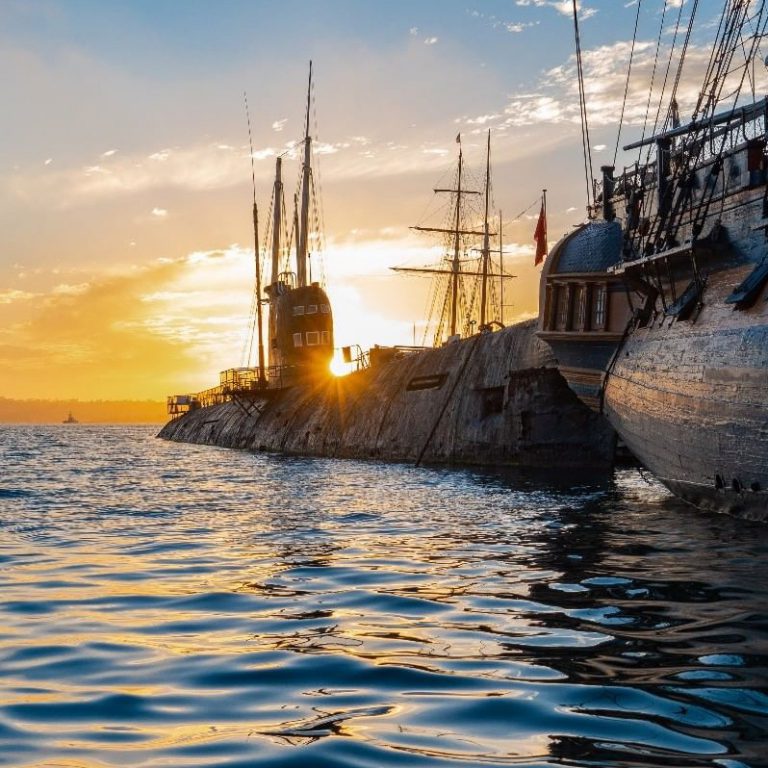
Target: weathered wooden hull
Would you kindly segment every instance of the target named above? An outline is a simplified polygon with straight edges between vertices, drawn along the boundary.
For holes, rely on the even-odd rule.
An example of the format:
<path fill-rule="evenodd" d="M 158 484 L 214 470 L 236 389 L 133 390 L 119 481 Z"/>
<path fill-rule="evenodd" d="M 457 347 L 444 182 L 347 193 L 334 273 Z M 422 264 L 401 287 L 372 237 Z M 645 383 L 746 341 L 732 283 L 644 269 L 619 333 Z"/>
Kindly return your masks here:
<path fill-rule="evenodd" d="M 751 270 L 754 263 L 710 274 L 700 314 L 685 322 L 666 317 L 648 327 L 635 330 L 623 344 L 605 385 L 604 412 L 635 456 L 674 493 L 701 508 L 722 511 L 754 519 L 768 520 L 768 314 L 764 292 L 750 309 L 738 310 L 723 301 Z"/>
<path fill-rule="evenodd" d="M 556 369 L 551 353 L 535 336 L 536 324 L 533 320 L 490 334 L 483 334 L 437 349 L 408 355 L 346 377 L 292 386 L 258 402 L 261 412 L 248 415 L 234 402 L 199 409 L 167 423 L 158 436 L 172 440 L 252 450 L 277 451 L 289 454 L 415 462 L 500 466 L 611 466 L 616 436 L 605 420 L 578 401 Z M 440 381 L 439 386 L 423 387 L 431 380 Z"/>

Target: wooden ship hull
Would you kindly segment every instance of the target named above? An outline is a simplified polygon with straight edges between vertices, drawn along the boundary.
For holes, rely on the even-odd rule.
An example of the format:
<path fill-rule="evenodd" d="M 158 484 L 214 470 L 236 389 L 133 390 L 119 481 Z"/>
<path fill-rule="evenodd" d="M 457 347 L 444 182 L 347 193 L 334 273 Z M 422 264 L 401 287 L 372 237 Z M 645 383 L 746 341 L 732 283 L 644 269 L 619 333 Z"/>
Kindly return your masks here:
<path fill-rule="evenodd" d="M 387 349 L 380 350 L 370 367 L 340 378 L 319 377 L 297 382 L 292 386 L 265 392 L 242 393 L 227 402 L 193 409 L 169 422 L 158 435 L 168 440 L 298 455 L 464 465 L 562 467 L 611 467 L 616 436 L 606 421 L 579 402 L 557 370 L 551 352 L 536 338 L 536 321 L 529 321 L 492 333 L 484 333 L 437 348 L 387 358 Z"/>
<path fill-rule="evenodd" d="M 752 268 L 747 266 L 710 275 L 703 305 L 695 322 L 663 322 L 633 331 L 622 346 L 605 385 L 604 412 L 630 450 L 675 494 L 703 509 L 716 510 L 760 520 L 768 519 L 768 317 L 763 296 L 752 311 L 737 312 L 724 301 Z"/>
<path fill-rule="evenodd" d="M 649 140 L 657 144 L 657 160 L 649 167 L 634 167 L 614 180 L 610 166 L 603 169 L 601 217 L 566 237 L 554 248 L 543 271 L 541 337 L 550 343 L 565 378 L 584 402 L 606 416 L 630 451 L 674 493 L 695 506 L 759 520 L 768 520 L 768 159 L 766 152 L 767 99 Z M 684 147 L 713 146 L 712 135 L 722 143 L 717 152 L 688 159 Z M 594 296 L 601 295 L 600 322 L 595 322 Z M 673 154 L 673 139 L 686 141 Z"/>

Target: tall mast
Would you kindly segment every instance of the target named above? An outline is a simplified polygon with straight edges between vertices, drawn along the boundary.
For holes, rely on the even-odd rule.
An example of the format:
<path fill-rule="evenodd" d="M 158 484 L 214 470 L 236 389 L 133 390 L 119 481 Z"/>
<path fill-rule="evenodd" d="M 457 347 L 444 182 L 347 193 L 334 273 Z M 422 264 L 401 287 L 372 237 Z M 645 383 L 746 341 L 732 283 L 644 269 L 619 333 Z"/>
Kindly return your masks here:
<path fill-rule="evenodd" d="M 311 139 L 309 132 L 312 78 L 312 63 L 310 60 L 304 144 L 304 159 L 302 173 L 300 225 L 298 235 L 297 270 L 297 282 L 299 287 L 305 286 L 307 282 L 307 268 L 308 234 L 311 168 Z"/>
<path fill-rule="evenodd" d="M 294 194 L 293 223 L 293 227 L 295 242 L 297 265 L 300 259 L 299 254 L 299 213 L 298 194 Z"/>
<path fill-rule="evenodd" d="M 263 334 L 263 324 L 261 295 L 262 291 L 261 284 L 261 269 L 259 249 L 258 213 L 256 198 L 255 169 L 251 125 L 247 97 L 247 93 L 244 93 L 245 107 L 248 127 L 250 154 L 252 176 L 253 206 L 254 246 L 256 281 L 256 302 L 258 341 L 258 354 L 259 384 L 266 385 Z M 250 349 L 248 363 L 250 364 Z"/>
<path fill-rule="evenodd" d="M 501 210 L 499 210 L 499 273 L 503 276 L 503 244 L 502 221 L 503 219 Z M 504 283 L 503 279 L 499 279 L 500 297 L 500 321 L 503 327 L 504 323 Z"/>
<path fill-rule="evenodd" d="M 454 255 L 452 264 L 451 275 L 452 282 L 451 289 L 451 304 L 450 325 L 451 329 L 450 336 L 455 336 L 456 332 L 457 314 L 458 286 L 460 267 L 460 224 L 462 165 L 463 159 L 461 145 L 459 141 L 459 152 L 458 173 L 456 203 L 454 239 Z"/>
<path fill-rule="evenodd" d="M 260 384 L 264 385 L 266 381 L 265 368 L 265 360 L 263 336 L 263 324 L 261 294 L 261 271 L 259 255 L 258 211 L 254 195 L 253 212 L 255 251 L 256 271 L 256 302 L 257 318 L 258 340 L 258 358 L 259 380 Z"/>
<path fill-rule="evenodd" d="M 273 212 L 272 235 L 272 284 L 277 283 L 279 274 L 280 264 L 280 237 L 282 218 L 283 186 L 281 176 L 281 167 L 282 161 L 281 157 L 277 157 L 276 162 L 276 170 L 273 191 Z"/>
<path fill-rule="evenodd" d="M 484 235 L 482 253 L 482 273 L 480 317 L 479 330 L 484 330 L 486 326 L 487 294 L 488 269 L 490 254 L 489 221 L 490 175 L 490 130 L 489 128 L 487 142 L 485 193 L 484 230 Z"/>

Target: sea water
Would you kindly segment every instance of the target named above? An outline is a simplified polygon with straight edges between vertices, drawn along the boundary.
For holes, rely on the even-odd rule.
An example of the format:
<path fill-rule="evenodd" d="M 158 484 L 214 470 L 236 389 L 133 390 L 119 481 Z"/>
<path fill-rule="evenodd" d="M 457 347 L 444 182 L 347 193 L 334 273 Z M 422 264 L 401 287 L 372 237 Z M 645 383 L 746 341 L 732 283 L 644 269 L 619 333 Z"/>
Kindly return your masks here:
<path fill-rule="evenodd" d="M 0 426 L 0 766 L 302 766 L 629 766 L 751 768 L 768 765 L 768 527 L 690 510 L 635 469 L 597 477 L 551 473 L 509 473 L 286 457 L 164 442 L 155 438 L 156 427 Z"/>

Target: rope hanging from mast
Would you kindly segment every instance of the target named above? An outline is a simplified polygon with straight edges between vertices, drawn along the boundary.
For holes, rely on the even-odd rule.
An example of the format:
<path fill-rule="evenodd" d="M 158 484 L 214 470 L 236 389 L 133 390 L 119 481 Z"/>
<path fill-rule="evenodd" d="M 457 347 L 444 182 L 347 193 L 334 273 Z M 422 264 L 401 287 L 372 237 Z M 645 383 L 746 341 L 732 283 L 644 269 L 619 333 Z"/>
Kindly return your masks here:
<path fill-rule="evenodd" d="M 578 19 L 577 0 L 572 0 L 575 38 L 577 69 L 579 92 L 579 98 L 585 177 L 587 189 L 587 208 L 588 216 L 592 218 L 592 204 L 594 189 L 594 179 L 592 169 L 591 146 L 588 124 L 582 60 Z"/>
<path fill-rule="evenodd" d="M 667 7 L 667 0 L 665 0 L 661 18 L 657 40 L 653 66 L 650 80 L 648 96 L 641 137 L 641 143 L 645 138 L 648 125 L 648 118 L 650 110 L 658 60 L 661 44 Z M 642 145 L 638 150 L 638 163 L 642 153 Z M 649 160 L 650 156 L 650 148 L 646 156 L 646 164 Z"/>
<path fill-rule="evenodd" d="M 671 124 L 673 115 L 673 104 L 677 104 L 677 95 L 687 52 L 699 3 L 699 0 L 694 0 L 693 5 L 688 23 L 688 27 L 676 73 L 671 94 L 670 104 L 665 124 L 665 128 Z"/>
<path fill-rule="evenodd" d="M 252 299 L 251 310 L 252 323 L 248 336 L 246 365 L 250 366 L 254 334 L 254 325 L 256 326 L 258 345 L 258 360 L 259 382 L 262 386 L 266 384 L 265 359 L 263 337 L 263 323 L 261 297 L 261 267 L 259 257 L 259 242 L 258 211 L 256 198 L 255 168 L 251 124 L 246 91 L 244 93 L 245 106 L 248 128 L 251 168 L 252 175 L 254 243 L 255 277 L 255 289 Z"/>
<path fill-rule="evenodd" d="M 656 134 L 659 128 L 659 121 L 670 71 L 679 32 L 684 3 L 680 2 L 672 42 L 667 60 L 665 71 L 653 126 L 652 135 Z M 672 101 L 670 101 L 670 105 L 665 116 L 665 124 L 671 114 Z"/>
<path fill-rule="evenodd" d="M 635 47 L 636 43 L 639 17 L 642 4 L 642 0 L 638 0 L 631 48 L 622 104 L 615 149 L 613 159 L 613 165 L 615 166 L 617 158 L 627 99 Z"/>

